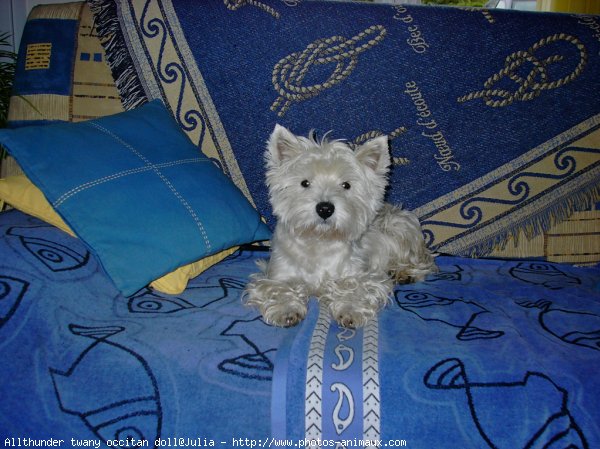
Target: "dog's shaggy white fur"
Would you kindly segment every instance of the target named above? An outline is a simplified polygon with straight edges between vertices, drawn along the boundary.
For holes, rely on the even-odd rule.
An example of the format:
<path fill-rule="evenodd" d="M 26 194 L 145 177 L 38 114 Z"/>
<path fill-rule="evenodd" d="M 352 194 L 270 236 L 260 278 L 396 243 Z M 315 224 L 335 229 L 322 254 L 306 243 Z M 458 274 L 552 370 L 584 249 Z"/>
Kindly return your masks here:
<path fill-rule="evenodd" d="M 262 271 L 252 277 L 245 290 L 244 299 L 246 304 L 257 307 L 267 323 L 279 326 L 294 326 L 306 316 L 308 297 L 313 296 L 326 303 L 334 319 L 343 327 L 361 327 L 386 304 L 395 282 L 422 281 L 427 274 L 436 270 L 433 256 L 425 245 L 419 222 L 415 214 L 383 202 L 390 162 L 387 136 L 376 137 L 354 149 L 345 141 L 299 137 L 277 124 L 269 139 L 266 154 L 266 180 L 277 225 L 273 235 L 270 261 L 261 265 Z"/>

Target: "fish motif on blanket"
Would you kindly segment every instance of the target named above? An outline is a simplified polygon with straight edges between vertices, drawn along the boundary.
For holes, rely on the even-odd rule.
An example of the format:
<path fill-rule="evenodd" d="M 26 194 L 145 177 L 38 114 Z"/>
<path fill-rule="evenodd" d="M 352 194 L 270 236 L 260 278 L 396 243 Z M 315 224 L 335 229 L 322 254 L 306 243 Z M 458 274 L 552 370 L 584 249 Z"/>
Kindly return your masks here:
<path fill-rule="evenodd" d="M 522 380 L 505 382 L 475 382 L 468 378 L 464 363 L 455 357 L 439 361 L 424 374 L 423 382 L 427 388 L 444 392 L 455 390 L 462 390 L 466 397 L 470 415 L 481 437 L 490 448 L 501 449 L 555 447 L 579 449 L 589 449 L 585 436 L 568 409 L 568 391 L 559 386 L 547 375 L 537 372 L 527 372 Z"/>
<path fill-rule="evenodd" d="M 462 341 L 478 339 L 493 339 L 498 338 L 504 335 L 504 331 L 482 329 L 472 324 L 480 315 L 490 313 L 486 308 L 474 302 L 456 298 L 446 298 L 437 296 L 427 292 L 423 292 L 412 290 L 403 290 L 399 289 L 394 292 L 394 296 L 397 304 L 403 309 L 413 313 L 426 321 L 436 321 L 459 329 L 456 338 Z"/>
<path fill-rule="evenodd" d="M 556 290 L 581 284 L 581 280 L 571 275 L 566 274 L 556 266 L 552 264 L 540 262 L 521 262 L 509 270 L 510 275 L 519 280 L 528 283 L 536 285 L 541 285 L 552 290 Z"/>
<path fill-rule="evenodd" d="M 0 329 L 10 319 L 18 308 L 29 286 L 29 282 L 10 276 L 0 275 Z"/>
<path fill-rule="evenodd" d="M 539 309 L 538 321 L 541 327 L 547 332 L 566 343 L 589 348 L 600 351 L 600 316 L 596 314 L 584 311 L 568 310 L 554 307 L 551 301 L 542 299 L 535 302 L 529 301 L 517 301 L 517 304 L 525 308 L 534 309 Z"/>
<path fill-rule="evenodd" d="M 56 240 L 49 240 L 46 238 L 48 226 L 29 226 L 27 227 L 16 227 L 10 228 L 7 232 L 8 235 L 18 238 L 23 247 L 33 256 L 36 261 L 41 263 L 48 269 L 55 273 L 60 272 L 72 272 L 86 265 L 90 258 L 90 252 L 84 249 L 81 250 L 71 243 L 72 239 L 68 234 L 56 234 Z M 60 237 L 64 237 L 63 241 Z"/>
<path fill-rule="evenodd" d="M 242 290 L 246 284 L 241 280 L 227 277 L 223 277 L 214 282 L 209 282 L 208 285 L 188 285 L 190 291 L 200 289 L 207 294 L 200 295 L 204 301 L 202 304 L 196 304 L 188 299 L 171 295 L 163 295 L 159 292 L 148 288 L 143 289 L 129 299 L 128 308 L 130 313 L 163 314 L 171 314 L 191 309 L 201 309 L 220 302 L 225 299 L 230 298 L 230 290 Z"/>
<path fill-rule="evenodd" d="M 262 348 L 252 339 L 252 335 L 256 333 L 255 322 L 261 322 L 261 317 L 259 316 L 253 319 L 247 320 L 234 320 L 220 335 L 228 337 L 236 337 L 242 340 L 244 344 L 243 347 L 248 351 L 233 357 L 229 357 L 223 360 L 218 366 L 219 370 L 225 373 L 248 379 L 263 381 L 271 381 L 273 373 L 274 364 L 272 360 L 276 351 L 276 347 L 266 348 Z"/>
<path fill-rule="evenodd" d="M 90 327 L 71 324 L 68 328 L 73 335 L 91 339 L 92 343 L 81 353 L 67 370 L 49 369 L 61 411 L 78 416 L 89 429 L 101 440 L 139 441 L 144 440 L 154 442 L 160 438 L 162 422 L 162 408 L 157 382 L 145 359 L 133 351 L 109 339 L 125 330 L 122 326 Z M 102 382 L 102 371 L 107 369 L 107 363 L 110 367 L 110 375 L 106 382 Z M 97 379 L 97 382 L 89 382 L 89 379 Z"/>

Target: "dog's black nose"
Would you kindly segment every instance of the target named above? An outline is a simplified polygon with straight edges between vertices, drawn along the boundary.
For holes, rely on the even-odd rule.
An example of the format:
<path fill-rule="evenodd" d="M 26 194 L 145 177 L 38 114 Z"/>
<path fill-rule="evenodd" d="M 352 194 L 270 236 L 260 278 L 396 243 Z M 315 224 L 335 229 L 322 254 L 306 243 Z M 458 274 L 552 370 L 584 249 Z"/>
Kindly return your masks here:
<path fill-rule="evenodd" d="M 325 220 L 331 216 L 333 215 L 335 209 L 334 204 L 333 204 L 329 202 L 321 202 L 316 205 L 316 210 L 318 215 Z"/>

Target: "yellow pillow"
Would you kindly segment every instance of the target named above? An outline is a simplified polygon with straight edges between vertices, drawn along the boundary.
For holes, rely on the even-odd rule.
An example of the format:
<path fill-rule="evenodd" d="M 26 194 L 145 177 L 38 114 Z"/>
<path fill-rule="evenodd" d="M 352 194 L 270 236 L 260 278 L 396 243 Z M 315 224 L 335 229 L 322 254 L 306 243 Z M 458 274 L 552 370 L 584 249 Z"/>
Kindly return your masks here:
<path fill-rule="evenodd" d="M 179 294 L 185 290 L 189 280 L 197 276 L 213 265 L 217 263 L 237 250 L 236 246 L 183 266 L 175 270 L 152 282 L 150 286 L 154 289 L 164 293 L 174 295 Z"/>
<path fill-rule="evenodd" d="M 52 207 L 43 194 L 24 174 L 0 179 L 0 199 L 19 210 L 42 220 L 74 236 L 73 232 Z M 179 294 L 184 291 L 189 280 L 197 276 L 210 267 L 236 251 L 239 247 L 233 247 L 179 268 L 152 282 L 151 287 L 163 293 L 170 294 Z"/>
<path fill-rule="evenodd" d="M 75 234 L 54 210 L 41 191 L 24 175 L 18 175 L 0 179 L 0 199 L 13 206 L 13 207 L 42 220 L 74 236 Z"/>

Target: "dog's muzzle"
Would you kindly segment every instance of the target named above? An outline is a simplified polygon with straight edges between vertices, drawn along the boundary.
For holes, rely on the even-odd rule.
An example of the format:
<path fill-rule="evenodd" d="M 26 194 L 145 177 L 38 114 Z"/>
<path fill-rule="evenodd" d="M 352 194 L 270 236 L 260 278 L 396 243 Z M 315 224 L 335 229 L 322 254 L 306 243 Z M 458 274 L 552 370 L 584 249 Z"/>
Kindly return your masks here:
<path fill-rule="evenodd" d="M 329 202 L 321 202 L 316 205 L 316 211 L 319 216 L 324 220 L 325 220 L 331 216 L 332 216 L 335 210 L 334 204 L 333 204 Z"/>

